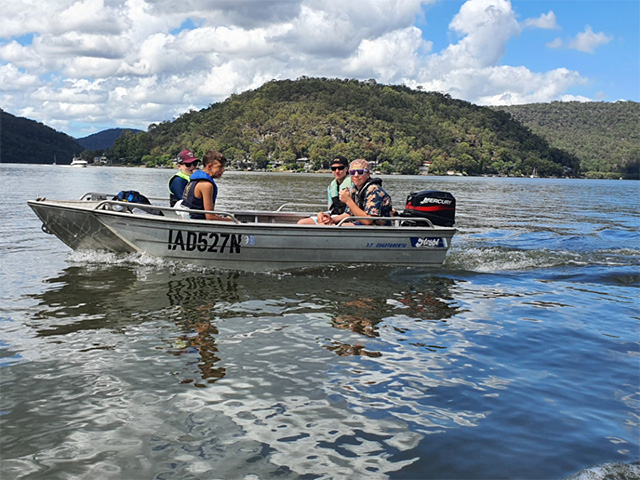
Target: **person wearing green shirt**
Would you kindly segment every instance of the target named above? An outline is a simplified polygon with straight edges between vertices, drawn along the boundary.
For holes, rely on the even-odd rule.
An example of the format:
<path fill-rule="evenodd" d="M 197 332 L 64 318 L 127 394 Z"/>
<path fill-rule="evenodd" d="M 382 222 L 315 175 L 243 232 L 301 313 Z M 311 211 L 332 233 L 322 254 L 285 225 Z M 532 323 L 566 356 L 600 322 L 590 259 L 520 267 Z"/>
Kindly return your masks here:
<path fill-rule="evenodd" d="M 340 155 L 336 155 L 331 163 L 330 167 L 334 178 L 327 189 L 328 197 L 328 209 L 330 215 L 339 215 L 345 212 L 346 206 L 339 198 L 339 194 L 341 190 L 346 189 L 350 191 L 352 184 L 348 171 L 349 164 L 348 159 Z M 297 224 L 317 224 L 317 217 L 310 217 L 299 220 Z"/>

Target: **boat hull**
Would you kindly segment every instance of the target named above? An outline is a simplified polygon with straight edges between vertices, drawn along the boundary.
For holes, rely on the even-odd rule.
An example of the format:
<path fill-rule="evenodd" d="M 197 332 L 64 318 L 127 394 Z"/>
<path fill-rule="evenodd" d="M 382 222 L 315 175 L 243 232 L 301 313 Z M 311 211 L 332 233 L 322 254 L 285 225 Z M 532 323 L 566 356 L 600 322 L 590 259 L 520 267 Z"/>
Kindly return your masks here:
<path fill-rule="evenodd" d="M 93 209 L 97 202 L 70 201 L 66 202 L 28 201 L 28 204 L 43 223 L 43 231 L 54 235 L 73 250 L 100 250 L 119 253 L 129 253 L 137 251 L 101 223 L 95 215 Z"/>
<path fill-rule="evenodd" d="M 28 202 L 44 223 L 44 228 L 57 236 L 71 248 L 87 248 L 117 252 L 143 252 L 152 256 L 179 262 L 231 270 L 256 271 L 274 271 L 319 266 L 349 264 L 432 267 L 441 266 L 456 229 L 449 227 L 366 227 L 297 225 L 296 220 L 305 215 L 267 212 L 235 212 L 241 223 L 183 219 L 174 214 L 162 215 L 135 214 L 77 206 L 60 206 L 38 202 Z"/>

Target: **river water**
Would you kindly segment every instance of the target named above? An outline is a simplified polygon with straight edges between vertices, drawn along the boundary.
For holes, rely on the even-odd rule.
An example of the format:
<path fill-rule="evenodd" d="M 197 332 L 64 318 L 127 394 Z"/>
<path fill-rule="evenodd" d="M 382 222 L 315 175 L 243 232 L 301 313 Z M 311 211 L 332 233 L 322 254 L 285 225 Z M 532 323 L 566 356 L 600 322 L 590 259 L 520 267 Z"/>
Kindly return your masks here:
<path fill-rule="evenodd" d="M 25 201 L 38 197 L 75 198 L 88 191 L 113 192 L 133 188 L 149 196 L 165 196 L 169 170 L 107 167 L 24 166 L 0 164 L 2 205 L 0 335 L 0 479 L 562 479 L 599 464 L 625 472 L 621 478 L 638 478 L 640 453 L 640 181 L 383 176 L 386 189 L 400 209 L 409 192 L 426 189 L 451 191 L 458 201 L 456 237 L 442 269 L 336 267 L 265 274 L 226 272 L 178 265 L 138 255 L 119 256 L 93 252 L 73 252 L 54 237 L 44 234 Z M 273 208 L 290 201 L 324 202 L 329 174 L 267 174 L 227 172 L 219 182 L 218 208 Z"/>

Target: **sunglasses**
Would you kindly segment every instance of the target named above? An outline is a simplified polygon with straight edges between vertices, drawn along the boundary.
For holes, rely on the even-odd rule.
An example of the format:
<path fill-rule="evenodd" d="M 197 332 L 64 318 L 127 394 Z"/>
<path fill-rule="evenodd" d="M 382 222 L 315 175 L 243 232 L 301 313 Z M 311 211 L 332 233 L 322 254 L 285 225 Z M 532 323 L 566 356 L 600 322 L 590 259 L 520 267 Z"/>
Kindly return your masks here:
<path fill-rule="evenodd" d="M 359 175 L 364 175 L 365 173 L 369 173 L 369 170 L 365 168 L 366 169 L 353 169 L 349 170 L 349 174 L 352 176 Z"/>
<path fill-rule="evenodd" d="M 342 165 L 338 166 L 332 166 L 330 167 L 332 171 L 340 170 L 344 170 L 346 167 Z"/>

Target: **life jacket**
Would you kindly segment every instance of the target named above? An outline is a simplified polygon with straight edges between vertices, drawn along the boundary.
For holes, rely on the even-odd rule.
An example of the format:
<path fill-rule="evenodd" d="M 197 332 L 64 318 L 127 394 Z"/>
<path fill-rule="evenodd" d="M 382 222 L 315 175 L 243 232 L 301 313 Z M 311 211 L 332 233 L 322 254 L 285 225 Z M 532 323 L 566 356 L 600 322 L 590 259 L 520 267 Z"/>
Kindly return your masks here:
<path fill-rule="evenodd" d="M 329 210 L 331 215 L 339 215 L 345 212 L 346 208 L 346 204 L 340 201 L 339 196 L 339 191 L 345 188 L 350 189 L 352 186 L 351 178 L 348 175 L 339 186 L 335 178 L 328 187 L 329 206 Z"/>
<path fill-rule="evenodd" d="M 195 187 L 199 181 L 209 181 L 213 186 L 213 203 L 215 204 L 218 189 L 212 177 L 202 170 L 198 170 L 190 176 L 190 181 L 185 188 L 183 195 L 183 200 L 182 205 L 187 208 L 197 210 L 204 210 L 204 203 L 202 198 L 197 198 L 195 195 Z M 205 214 L 192 213 L 189 218 L 196 219 L 206 219 Z"/>
<path fill-rule="evenodd" d="M 368 192 L 373 185 L 377 185 L 381 187 L 382 183 L 382 180 L 378 178 L 369 178 L 359 191 L 354 187 L 352 191 L 352 198 L 359 208 L 366 212 L 366 199 Z M 386 216 L 392 217 L 392 207 L 390 201 L 388 207 L 389 208 L 381 209 L 379 216 L 387 217 Z M 390 222 L 386 222 L 381 220 L 373 221 L 374 224 L 381 225 L 390 225 Z M 382 190 L 387 197 L 389 195 L 383 190 Z"/>
<path fill-rule="evenodd" d="M 179 171 L 171 177 L 168 182 L 168 187 L 170 194 L 170 206 L 174 206 L 177 201 L 182 199 L 182 194 L 178 195 L 175 195 L 171 188 L 174 181 L 178 181 L 178 179 L 184 180 L 184 185 L 182 189 L 184 192 L 184 187 L 190 180 L 190 176 L 181 171 Z"/>
<path fill-rule="evenodd" d="M 366 195 L 369 189 L 373 185 L 377 185 L 381 186 L 383 181 L 379 178 L 369 178 L 359 191 L 356 191 L 354 200 L 358 206 L 360 208 L 364 210 L 364 208 L 366 201 Z"/>

